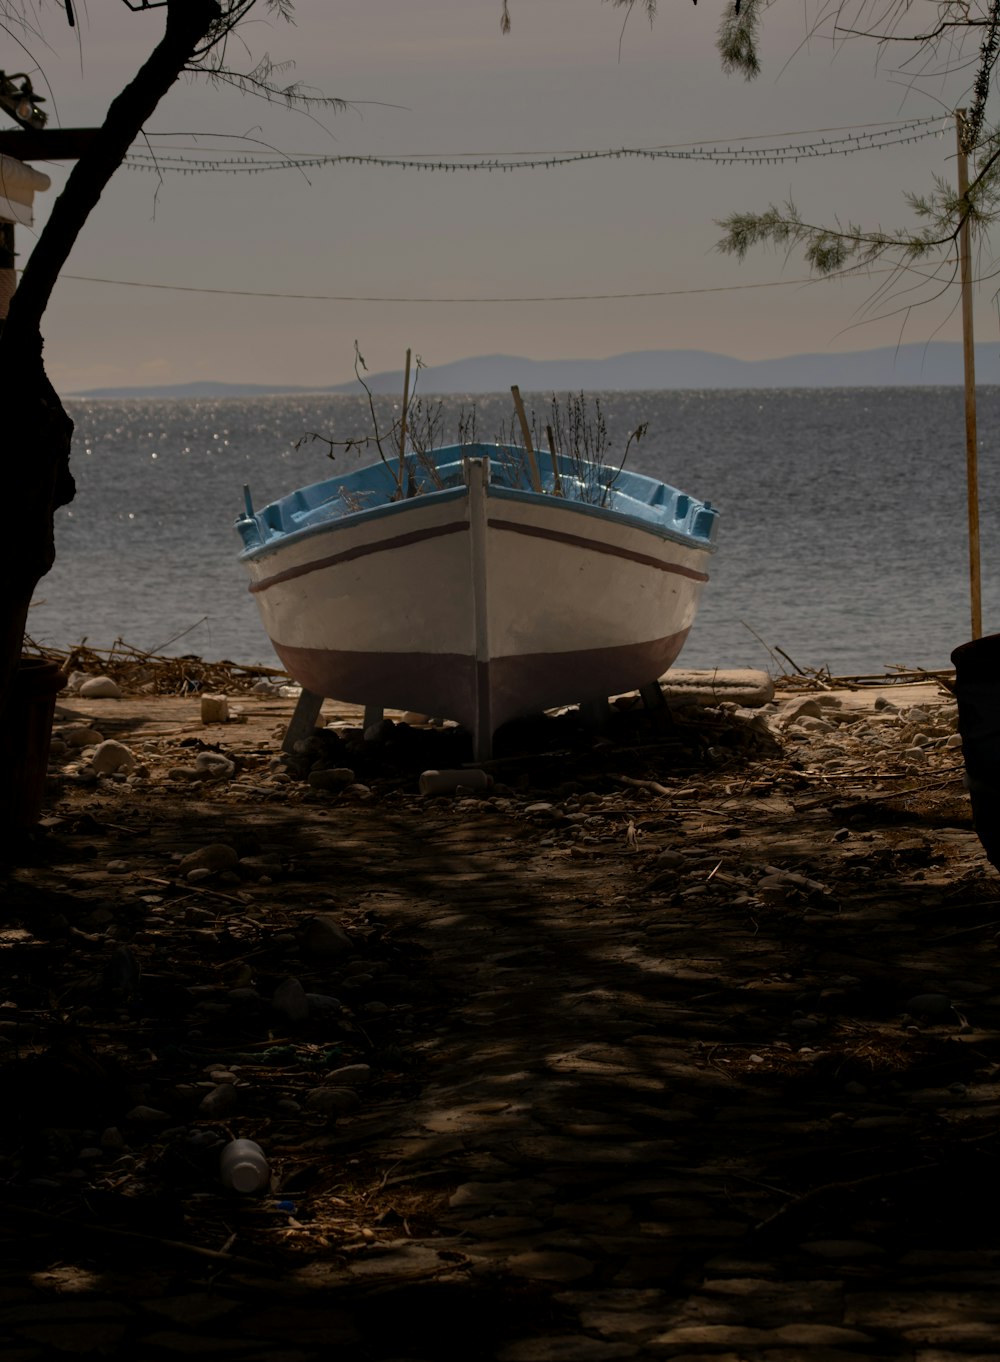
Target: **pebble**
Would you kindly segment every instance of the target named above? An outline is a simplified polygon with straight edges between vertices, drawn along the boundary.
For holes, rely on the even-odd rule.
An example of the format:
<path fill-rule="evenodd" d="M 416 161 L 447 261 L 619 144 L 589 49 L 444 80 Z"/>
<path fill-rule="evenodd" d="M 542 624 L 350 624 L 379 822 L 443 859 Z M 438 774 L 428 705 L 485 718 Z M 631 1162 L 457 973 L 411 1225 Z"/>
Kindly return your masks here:
<path fill-rule="evenodd" d="M 350 768 L 342 767 L 333 768 L 314 768 L 308 775 L 307 782 L 310 787 L 317 790 L 332 791 L 336 792 L 354 784 L 356 779 L 355 774 Z"/>
<path fill-rule="evenodd" d="M 311 953 L 330 956 L 343 955 L 355 949 L 351 938 L 336 918 L 329 914 L 318 914 L 307 921 L 302 936 L 303 949 Z"/>
<path fill-rule="evenodd" d="M 194 768 L 201 779 L 222 780 L 231 778 L 235 773 L 235 763 L 221 753 L 209 752 L 200 752 L 195 759 Z"/>
<path fill-rule="evenodd" d="M 371 1067 L 366 1064 L 361 1063 L 344 1066 L 332 1071 L 328 1076 L 330 1084 L 334 1086 L 345 1086 L 352 1087 L 367 1084 L 371 1079 L 372 1074 Z"/>
<path fill-rule="evenodd" d="M 185 877 L 193 870 L 204 870 L 214 873 L 235 867 L 239 861 L 238 852 L 231 846 L 224 843 L 213 843 L 200 848 L 182 857 L 177 867 L 178 872 Z"/>
<path fill-rule="evenodd" d="M 223 1082 L 208 1092 L 199 1104 L 199 1110 L 206 1118 L 215 1119 L 228 1115 L 236 1109 L 239 1101 L 237 1089 L 232 1082 Z"/>
<path fill-rule="evenodd" d="M 310 992 L 305 995 L 310 1011 L 319 1014 L 328 1013 L 341 1010 L 342 1002 L 333 996 Z"/>
<path fill-rule="evenodd" d="M 200 716 L 202 724 L 227 723 L 230 716 L 228 698 L 222 694 L 212 694 L 206 693 L 201 696 L 200 707 Z"/>
<path fill-rule="evenodd" d="M 799 701 L 794 701 L 788 708 L 784 709 L 781 715 L 781 722 L 786 726 L 804 718 L 819 719 L 823 718 L 822 709 L 817 700 L 811 698 Z"/>
<path fill-rule="evenodd" d="M 954 1019 L 954 1014 L 950 997 L 945 994 L 929 993 L 915 996 L 906 1002 L 903 1010 L 911 1016 L 925 1021 L 942 1021 Z"/>
<path fill-rule="evenodd" d="M 272 997 L 272 1007 L 293 1022 L 303 1022 L 309 1015 L 309 1004 L 305 991 L 297 978 L 289 976 L 278 984 Z"/>
<path fill-rule="evenodd" d="M 121 688 L 109 676 L 99 676 L 90 678 L 82 683 L 79 688 L 79 695 L 84 698 L 120 698 L 122 694 Z"/>
<path fill-rule="evenodd" d="M 117 772 L 129 773 L 135 769 L 137 763 L 133 752 L 125 745 L 113 739 L 105 739 L 98 744 L 90 759 L 93 769 L 100 774 L 109 774 Z"/>
<path fill-rule="evenodd" d="M 306 1099 L 306 1109 L 330 1116 L 336 1116 L 352 1114 L 360 1108 L 361 1102 L 355 1090 L 349 1087 L 322 1086 L 309 1093 Z"/>
<path fill-rule="evenodd" d="M 170 1119 L 169 1114 L 160 1110 L 144 1104 L 140 1104 L 130 1109 L 126 1114 L 126 1119 L 138 1122 L 158 1122 Z"/>
<path fill-rule="evenodd" d="M 102 732 L 90 727 L 81 727 L 64 731 L 61 736 L 67 747 L 72 748 L 81 748 L 93 746 L 104 742 Z"/>

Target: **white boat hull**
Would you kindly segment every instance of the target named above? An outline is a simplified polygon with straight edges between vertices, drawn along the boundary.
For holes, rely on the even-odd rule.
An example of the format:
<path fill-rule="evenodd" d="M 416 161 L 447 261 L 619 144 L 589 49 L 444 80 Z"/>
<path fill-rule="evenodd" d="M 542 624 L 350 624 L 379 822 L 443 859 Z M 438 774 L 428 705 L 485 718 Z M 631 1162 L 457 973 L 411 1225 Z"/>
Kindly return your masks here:
<path fill-rule="evenodd" d="M 264 626 L 280 659 L 293 677 L 315 694 L 380 708 L 410 709 L 456 720 L 473 733 L 478 756 L 488 750 L 492 733 L 510 718 L 562 704 L 616 694 L 653 680 L 666 672 L 682 649 L 708 576 L 709 548 L 670 539 L 600 509 L 556 496 L 526 496 L 489 484 L 489 460 L 469 462 L 468 486 L 394 503 L 372 516 L 359 515 L 244 557 Z"/>

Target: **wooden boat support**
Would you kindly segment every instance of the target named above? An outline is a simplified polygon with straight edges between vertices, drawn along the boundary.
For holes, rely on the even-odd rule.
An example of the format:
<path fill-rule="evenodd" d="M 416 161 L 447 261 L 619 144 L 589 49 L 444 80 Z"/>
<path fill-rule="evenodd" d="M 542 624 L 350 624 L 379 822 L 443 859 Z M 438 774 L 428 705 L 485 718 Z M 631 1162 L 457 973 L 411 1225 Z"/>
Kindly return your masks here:
<path fill-rule="evenodd" d="M 536 489 L 522 448 L 474 444 L 407 456 L 405 484 L 418 494 L 400 499 L 397 473 L 381 463 L 292 493 L 256 513 L 250 501 L 237 521 L 251 588 L 275 651 L 304 694 L 285 740 L 286 748 L 312 731 L 323 696 L 372 707 L 416 710 L 456 720 L 470 731 L 477 761 L 488 758 L 493 734 L 506 720 L 563 704 L 585 702 L 597 712 L 608 696 L 641 687 L 648 704 L 656 703 L 656 683 L 682 649 L 708 576 L 718 512 L 708 504 L 639 474 L 581 466 L 559 455 Z"/>

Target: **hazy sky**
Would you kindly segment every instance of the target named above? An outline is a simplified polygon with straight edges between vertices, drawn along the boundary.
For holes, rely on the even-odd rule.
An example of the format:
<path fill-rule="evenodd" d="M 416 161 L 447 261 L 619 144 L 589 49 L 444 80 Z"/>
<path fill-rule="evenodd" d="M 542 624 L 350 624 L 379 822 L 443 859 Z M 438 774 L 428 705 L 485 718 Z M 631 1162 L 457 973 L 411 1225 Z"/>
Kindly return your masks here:
<path fill-rule="evenodd" d="M 66 274 L 200 288 L 387 298 L 514 298 L 654 292 L 673 296 L 598 301 L 458 302 L 347 302 L 199 294 L 60 280 L 44 326 L 49 371 L 59 390 L 208 379 L 321 385 L 350 379 L 355 339 L 373 371 L 401 366 L 408 345 L 429 364 L 500 351 L 538 358 L 600 357 L 646 348 L 701 348 L 748 358 L 889 344 L 900 338 L 905 293 L 864 319 L 879 278 L 746 289 L 732 286 L 806 278 L 802 260 L 758 251 L 742 265 L 715 252 L 719 217 L 793 195 L 807 220 L 897 225 L 908 221 L 902 191 L 924 188 L 935 170 L 954 176 L 954 134 L 948 124 L 943 136 L 909 146 L 768 168 L 658 161 L 600 161 L 547 170 L 437 173 L 355 166 L 246 175 L 154 175 L 122 168 L 78 241 Z M 284 77 L 351 102 L 347 112 L 303 115 L 185 78 L 152 118 L 150 147 L 219 146 L 232 155 L 242 134 L 290 153 L 454 156 L 704 143 L 742 144 L 772 134 L 776 144 L 815 130 L 946 112 L 961 96 L 961 83 L 926 78 L 916 90 L 864 41 L 840 47 L 807 36 L 802 6 L 774 5 L 766 18 L 763 75 L 753 84 L 722 74 L 713 41 L 721 5 L 673 0 L 652 29 L 636 10 L 622 33 L 623 12 L 597 0 L 511 0 L 513 32 L 501 37 L 498 0 L 299 0 L 296 25 L 256 21 L 245 29 L 250 51 L 296 64 Z M 164 12 L 132 13 L 118 0 L 91 0 L 71 32 L 55 3 L 45 4 L 47 47 L 33 44 L 30 58 L 6 42 L 4 68 L 40 70 L 55 125 L 92 126 L 156 40 Z M 954 294 L 908 315 L 903 340 L 959 337 Z M 984 286 L 977 307 L 977 339 L 997 338 L 992 289 Z M 36 198 L 36 227 L 42 223 L 66 170 L 43 166 L 53 174 L 53 190 Z M 244 69 L 254 60 L 233 43 L 230 63 Z M 29 251 L 33 234 L 18 227 L 19 250 Z"/>

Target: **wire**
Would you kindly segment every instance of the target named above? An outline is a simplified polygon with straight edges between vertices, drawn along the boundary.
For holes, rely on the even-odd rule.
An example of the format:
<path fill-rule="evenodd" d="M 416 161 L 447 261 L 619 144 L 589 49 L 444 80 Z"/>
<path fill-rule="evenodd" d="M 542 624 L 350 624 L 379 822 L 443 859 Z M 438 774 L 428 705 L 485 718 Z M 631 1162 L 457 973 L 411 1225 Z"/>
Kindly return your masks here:
<path fill-rule="evenodd" d="M 951 126 L 949 119 L 938 114 L 907 120 L 896 119 L 848 125 L 835 125 L 809 129 L 787 130 L 766 133 L 714 138 L 713 145 L 736 141 L 742 143 L 782 138 L 812 137 L 835 132 L 849 132 L 885 128 L 898 130 L 905 128 L 942 123 L 941 131 L 948 131 Z M 538 155 L 570 155 L 587 154 L 586 149 L 575 148 L 567 149 L 563 148 L 549 153 L 538 153 L 527 150 L 492 152 L 412 153 L 410 159 L 430 159 L 434 160 L 468 158 L 485 161 L 510 157 L 530 157 Z M 148 132 L 142 141 L 172 137 L 177 138 L 221 137 L 226 140 L 257 141 L 242 134 L 206 133 L 195 131 L 174 131 L 170 132 Z M 699 147 L 706 145 L 699 140 L 678 143 L 658 144 L 651 150 L 671 150 Z M 196 145 L 175 147 L 174 150 L 213 151 L 223 149 Z M 248 154 L 271 154 L 275 149 L 264 146 L 256 150 L 252 146 L 245 149 Z M 392 159 L 408 159 L 398 156 Z"/>
<path fill-rule="evenodd" d="M 811 284 L 852 276 L 862 271 L 846 270 L 838 274 L 753 283 L 679 289 L 568 295 L 490 296 L 437 297 L 365 295 L 332 295 L 201 287 L 63 274 L 60 278 L 87 283 L 200 294 L 308 301 L 351 302 L 405 304 L 511 304 L 623 300 L 719 293 Z M 863 270 L 866 275 L 893 272 L 886 270 Z"/>

